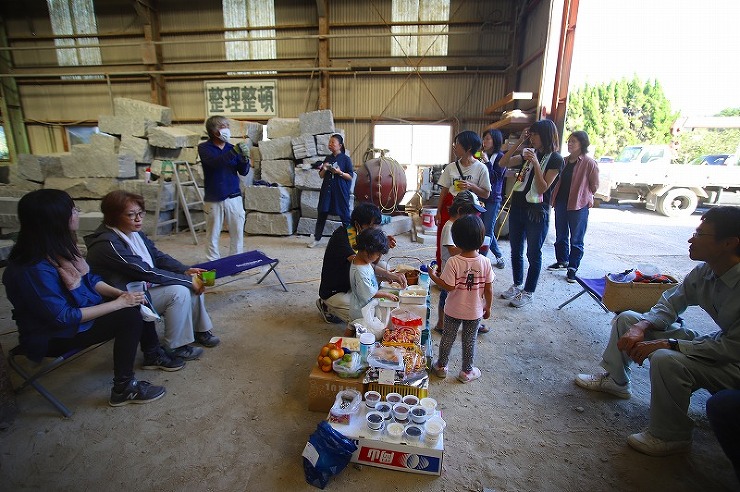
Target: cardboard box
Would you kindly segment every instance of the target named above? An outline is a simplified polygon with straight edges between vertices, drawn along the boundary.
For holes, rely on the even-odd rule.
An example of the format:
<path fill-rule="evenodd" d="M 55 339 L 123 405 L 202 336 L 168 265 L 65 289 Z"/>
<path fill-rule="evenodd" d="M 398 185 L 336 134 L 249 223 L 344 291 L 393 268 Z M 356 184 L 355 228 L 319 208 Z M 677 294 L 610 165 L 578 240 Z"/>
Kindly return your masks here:
<path fill-rule="evenodd" d="M 440 437 L 435 446 L 428 446 L 424 441 L 414 444 L 388 442 L 384 433 L 370 431 L 367 427 L 365 417 L 368 408 L 363 404 L 357 415 L 352 418 L 350 424 L 329 424 L 336 430 L 355 442 L 358 448 L 353 455 L 351 461 L 355 463 L 406 472 L 431 475 L 441 475 L 442 465 L 444 453 L 444 432 Z"/>
<path fill-rule="evenodd" d="M 335 400 L 337 393 L 342 390 L 349 389 L 353 389 L 364 395 L 364 374 L 358 378 L 342 378 L 333 372 L 325 373 L 315 364 L 309 376 L 308 385 L 308 407 L 309 411 L 319 411 L 325 413 L 329 411 Z"/>

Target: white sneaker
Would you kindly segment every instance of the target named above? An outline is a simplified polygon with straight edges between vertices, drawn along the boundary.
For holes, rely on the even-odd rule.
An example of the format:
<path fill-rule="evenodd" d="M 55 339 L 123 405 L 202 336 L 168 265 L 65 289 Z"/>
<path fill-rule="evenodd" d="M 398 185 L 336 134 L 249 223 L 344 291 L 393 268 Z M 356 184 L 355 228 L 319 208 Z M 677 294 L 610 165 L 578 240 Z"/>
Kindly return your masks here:
<path fill-rule="evenodd" d="M 503 299 L 511 299 L 513 298 L 520 293 L 522 289 L 522 285 L 511 285 L 507 290 L 503 292 L 500 296 Z"/>
<path fill-rule="evenodd" d="M 575 379 L 575 384 L 583 388 L 594 391 L 604 392 L 620 398 L 627 399 L 631 398 L 631 385 L 629 381 L 624 385 L 619 385 L 606 373 L 593 375 L 587 374 L 578 374 Z"/>
<path fill-rule="evenodd" d="M 512 298 L 511 297 L 510 306 L 520 308 L 532 303 L 533 294 L 529 292 L 522 290 L 517 295 Z"/>
<path fill-rule="evenodd" d="M 627 443 L 634 449 L 644 454 L 652 456 L 665 456 L 685 452 L 689 450 L 692 440 L 680 441 L 665 441 L 654 436 L 647 431 L 634 434 L 628 436 Z"/>
<path fill-rule="evenodd" d="M 313 240 L 311 243 L 307 244 L 307 248 L 313 248 L 318 245 L 319 245 L 320 241 L 321 240 Z"/>

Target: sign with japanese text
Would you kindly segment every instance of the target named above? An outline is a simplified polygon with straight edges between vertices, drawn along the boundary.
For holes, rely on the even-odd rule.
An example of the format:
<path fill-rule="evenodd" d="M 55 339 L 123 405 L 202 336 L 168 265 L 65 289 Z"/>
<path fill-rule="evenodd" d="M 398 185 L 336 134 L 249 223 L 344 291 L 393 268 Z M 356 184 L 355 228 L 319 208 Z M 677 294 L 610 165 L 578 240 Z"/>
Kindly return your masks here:
<path fill-rule="evenodd" d="M 242 80 L 238 81 L 224 80 L 226 81 L 205 82 L 206 116 L 219 115 L 230 117 L 264 118 L 277 116 L 277 80 Z"/>

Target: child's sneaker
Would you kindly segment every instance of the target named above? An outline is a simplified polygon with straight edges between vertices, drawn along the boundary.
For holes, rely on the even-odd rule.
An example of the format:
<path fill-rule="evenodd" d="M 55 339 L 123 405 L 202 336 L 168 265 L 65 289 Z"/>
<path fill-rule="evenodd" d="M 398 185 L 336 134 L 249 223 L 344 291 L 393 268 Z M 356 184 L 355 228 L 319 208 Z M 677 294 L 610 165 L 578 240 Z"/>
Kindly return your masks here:
<path fill-rule="evenodd" d="M 441 367 L 434 363 L 432 369 L 435 375 L 440 378 L 446 378 L 448 374 L 448 370 L 447 366 Z"/>
<path fill-rule="evenodd" d="M 480 369 L 476 367 L 472 367 L 471 371 L 461 371 L 458 376 L 457 379 L 463 383 L 467 383 L 477 379 L 481 377 L 481 373 Z"/>

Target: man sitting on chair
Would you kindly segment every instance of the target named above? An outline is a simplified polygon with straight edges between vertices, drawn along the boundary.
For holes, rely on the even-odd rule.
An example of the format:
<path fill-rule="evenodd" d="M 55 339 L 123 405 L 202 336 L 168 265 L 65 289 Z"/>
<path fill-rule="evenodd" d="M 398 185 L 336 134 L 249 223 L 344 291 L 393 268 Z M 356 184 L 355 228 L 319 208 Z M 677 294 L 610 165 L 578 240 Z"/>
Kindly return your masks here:
<path fill-rule="evenodd" d="M 740 388 L 740 207 L 723 206 L 710 209 L 701 216 L 701 223 L 688 241 L 690 258 L 702 262 L 693 269 L 680 284 L 666 291 L 656 305 L 647 313 L 642 314 L 632 311 L 624 311 L 613 320 L 610 338 L 601 364 L 607 373 L 595 375 L 579 374 L 574 381 L 577 385 L 590 390 L 604 392 L 623 399 L 631 396 L 629 369 L 631 362 L 642 364 L 646 359 L 650 360 L 651 395 L 650 424 L 646 430 L 629 436 L 627 442 L 634 449 L 647 455 L 662 456 L 687 451 L 691 444 L 693 420 L 687 415 L 691 394 L 702 387 L 713 393 L 729 388 Z M 691 305 L 702 307 L 718 326 L 719 330 L 703 336 L 674 322 Z"/>

